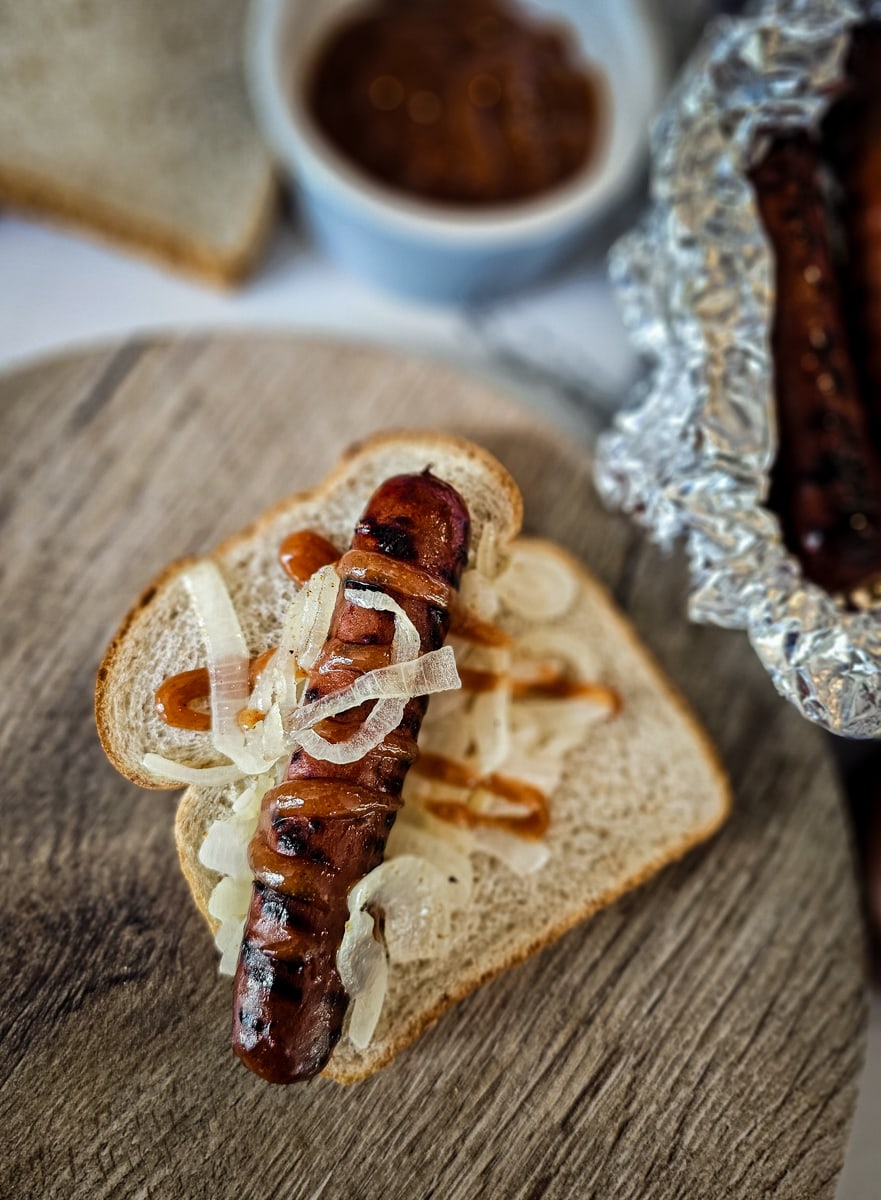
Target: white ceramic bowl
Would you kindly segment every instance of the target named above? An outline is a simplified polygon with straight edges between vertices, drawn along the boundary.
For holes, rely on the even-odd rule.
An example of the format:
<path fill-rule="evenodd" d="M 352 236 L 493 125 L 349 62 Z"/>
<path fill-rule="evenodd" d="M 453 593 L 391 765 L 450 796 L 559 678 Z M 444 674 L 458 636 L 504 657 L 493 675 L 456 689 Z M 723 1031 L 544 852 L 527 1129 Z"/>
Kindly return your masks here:
<path fill-rule="evenodd" d="M 525 10 L 567 21 L 585 59 L 598 65 L 607 82 L 609 127 L 602 156 L 575 178 L 543 198 L 470 213 L 411 198 L 373 181 L 330 145 L 310 117 L 303 100 L 303 81 L 329 28 L 365 0 L 252 0 L 247 35 L 246 63 L 249 86 L 258 122 L 284 171 L 296 189 L 302 216 L 317 238 L 337 260 L 381 286 L 403 294 L 436 301 L 459 302 L 497 294 L 529 283 L 567 257 L 634 175 L 643 154 L 649 121 L 658 103 L 662 83 L 660 55 L 638 0 L 520 0 Z"/>

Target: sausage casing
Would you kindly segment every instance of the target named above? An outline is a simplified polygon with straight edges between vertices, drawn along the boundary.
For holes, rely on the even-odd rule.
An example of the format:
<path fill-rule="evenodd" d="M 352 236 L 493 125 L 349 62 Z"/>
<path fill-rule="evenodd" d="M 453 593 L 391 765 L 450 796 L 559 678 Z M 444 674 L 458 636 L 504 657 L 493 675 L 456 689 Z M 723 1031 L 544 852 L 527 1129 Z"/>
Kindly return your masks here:
<path fill-rule="evenodd" d="M 416 740 L 427 703 L 424 697 L 408 701 L 400 726 L 379 745 L 353 764 L 336 765 L 295 750 L 281 785 L 266 794 L 248 856 L 255 879 L 234 986 L 233 1049 L 249 1068 L 271 1082 L 286 1083 L 311 1077 L 322 1069 L 340 1036 L 348 999 L 336 968 L 336 957 L 348 917 L 347 894 L 353 885 L 382 861 L 386 840 L 393 825 L 406 772 L 417 754 Z M 451 486 L 428 473 L 393 477 L 378 488 L 358 524 L 352 544 L 352 558 L 358 567 L 349 586 L 376 586 L 392 595 L 416 626 L 423 654 L 442 645 L 449 626 L 449 609 L 438 601 L 457 586 L 467 557 L 470 523 L 466 504 Z M 343 581 L 325 644 L 308 678 L 306 702 L 345 688 L 364 671 L 389 664 L 395 623 L 391 614 L 358 607 L 345 598 L 347 555 L 339 566 Z M 370 712 L 370 702 L 322 722 L 315 731 L 330 741 L 345 740 Z M 366 581 L 364 563 L 375 555 L 382 584 Z M 396 563 L 401 586 L 394 586 Z"/>
<path fill-rule="evenodd" d="M 752 175 L 759 208 L 774 253 L 776 297 L 772 339 L 780 448 L 773 473 L 771 503 L 780 516 L 786 543 L 801 562 L 806 575 L 831 592 L 848 592 L 881 576 L 881 462 L 871 440 L 868 415 L 860 394 L 856 371 L 851 354 L 826 219 L 819 153 L 807 137 L 802 135 L 776 141 Z"/>
<path fill-rule="evenodd" d="M 857 364 L 876 439 L 881 443 L 881 70 L 881 25 L 859 28 L 853 36 L 848 62 L 848 87 L 845 96 L 831 109 L 824 127 L 824 147 L 840 186 L 840 213 L 846 249 L 847 310 L 851 320 Z"/>

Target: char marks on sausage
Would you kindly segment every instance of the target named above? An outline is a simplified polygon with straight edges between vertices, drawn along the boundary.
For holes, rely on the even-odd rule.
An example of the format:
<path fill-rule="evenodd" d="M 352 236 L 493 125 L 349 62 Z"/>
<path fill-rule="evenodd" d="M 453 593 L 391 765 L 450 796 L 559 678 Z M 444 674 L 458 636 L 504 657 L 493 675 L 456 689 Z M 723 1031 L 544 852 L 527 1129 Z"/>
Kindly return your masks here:
<path fill-rule="evenodd" d="M 356 763 L 337 765 L 295 751 L 282 784 L 265 795 L 258 826 L 248 852 L 255 880 L 234 986 L 233 1050 L 248 1067 L 270 1082 L 286 1083 L 309 1078 L 322 1070 L 340 1036 L 348 1000 L 335 963 L 348 915 L 347 896 L 352 886 L 381 862 L 398 807 L 405 775 L 417 753 L 416 740 L 428 700 L 416 697 L 407 703 L 400 726 Z M 357 526 L 352 546 L 361 563 L 372 554 L 386 559 L 377 588 L 390 593 L 417 627 L 422 654 L 440 648 L 449 628 L 449 611 L 437 602 L 447 589 L 456 588 L 467 558 L 470 523 L 467 507 L 454 489 L 428 472 L 391 478 L 377 489 Z M 389 664 L 395 623 L 391 614 L 358 607 L 347 600 L 341 586 L 326 642 L 307 681 L 308 696 L 315 699 L 348 686 L 365 670 Z M 346 740 L 370 713 L 372 701 L 320 723 L 315 730 L 329 741 Z M 407 564 L 395 587 L 395 561 Z M 354 584 L 367 587 L 363 569 Z M 340 567 L 345 585 L 345 557 Z"/>

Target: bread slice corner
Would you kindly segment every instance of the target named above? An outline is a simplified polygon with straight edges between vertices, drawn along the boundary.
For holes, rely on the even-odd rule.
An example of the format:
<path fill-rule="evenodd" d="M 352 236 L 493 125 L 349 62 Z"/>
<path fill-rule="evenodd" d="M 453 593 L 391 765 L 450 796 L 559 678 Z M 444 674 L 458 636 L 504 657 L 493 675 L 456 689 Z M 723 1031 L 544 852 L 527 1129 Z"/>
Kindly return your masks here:
<path fill-rule="evenodd" d="M 252 268 L 263 248 L 277 209 L 277 188 L 271 159 L 250 113 L 242 64 L 245 0 L 194 0 L 183 9 L 178 0 L 129 0 L 124 4 L 89 4 L 82 0 L 57 4 L 54 0 L 0 1 L 0 204 L 43 218 L 56 218 L 224 286 L 235 284 Z"/>

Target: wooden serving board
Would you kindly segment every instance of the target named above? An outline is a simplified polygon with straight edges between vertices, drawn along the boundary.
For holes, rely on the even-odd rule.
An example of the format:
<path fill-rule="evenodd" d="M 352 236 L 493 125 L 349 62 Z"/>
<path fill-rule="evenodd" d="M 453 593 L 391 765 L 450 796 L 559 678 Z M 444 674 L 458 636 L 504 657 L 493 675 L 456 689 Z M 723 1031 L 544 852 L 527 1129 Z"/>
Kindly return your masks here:
<path fill-rule="evenodd" d="M 0 940 L 0 1194 L 5 1198 L 408 1198 L 784 1198 L 830 1196 L 841 1165 L 863 1049 L 864 983 L 861 932 L 846 828 L 825 740 L 778 698 L 742 635 L 686 624 L 682 564 L 663 560 L 628 523 L 601 511 L 591 489 L 588 451 L 483 385 L 431 364 L 336 344 L 267 338 L 211 338 L 127 344 L 42 365 L 0 380 L 0 671 L 0 742 L 3 756 L 2 933 Z M 99 748 L 92 718 L 93 680 L 103 648 L 132 601 L 170 558 L 207 549 L 284 494 L 319 481 L 345 445 L 379 427 L 445 426 L 481 440 L 507 464 L 524 489 L 528 529 L 560 539 L 607 583 L 716 740 L 735 785 L 736 811 L 722 835 L 553 946 L 459 1004 L 387 1070 L 349 1090 L 323 1080 L 285 1090 L 268 1087 L 239 1067 L 227 1048 L 231 984 L 217 977 L 215 950 L 178 871 L 172 836 L 174 795 L 142 792 L 116 775 Z"/>

